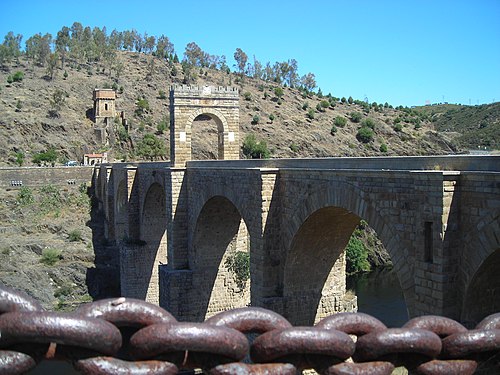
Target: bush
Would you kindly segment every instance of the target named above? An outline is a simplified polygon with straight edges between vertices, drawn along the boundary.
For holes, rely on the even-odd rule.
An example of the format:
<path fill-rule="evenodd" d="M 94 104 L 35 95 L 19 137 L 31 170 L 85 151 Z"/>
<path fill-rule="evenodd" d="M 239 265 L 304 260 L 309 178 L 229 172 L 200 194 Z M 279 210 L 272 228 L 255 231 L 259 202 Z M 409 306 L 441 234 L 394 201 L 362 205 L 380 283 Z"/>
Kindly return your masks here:
<path fill-rule="evenodd" d="M 319 102 L 316 106 L 316 110 L 319 112 L 323 112 L 325 111 L 323 107 L 322 107 L 320 103 Z"/>
<path fill-rule="evenodd" d="M 309 106 L 309 103 L 308 102 L 304 102 L 302 106 L 303 111 L 304 110 L 307 110 Z"/>
<path fill-rule="evenodd" d="M 241 251 L 237 251 L 234 253 L 229 255 L 225 261 L 225 264 L 229 271 L 233 273 L 237 285 L 241 290 L 245 288 L 247 280 L 250 278 L 250 254 L 247 252 Z"/>
<path fill-rule="evenodd" d="M 299 147 L 296 143 L 292 143 L 289 147 L 291 148 L 289 149 L 295 153 L 299 151 Z"/>
<path fill-rule="evenodd" d="M 42 258 L 41 256 L 40 262 L 46 265 L 51 266 L 55 264 L 60 260 L 62 259 L 62 256 L 60 251 L 56 249 L 51 248 L 47 248 L 42 251 Z"/>
<path fill-rule="evenodd" d="M 20 191 L 18 193 L 16 200 L 17 204 L 21 205 L 22 206 L 26 206 L 34 203 L 34 198 L 33 193 L 31 189 L 27 187 L 21 187 Z"/>
<path fill-rule="evenodd" d="M 334 125 L 332 126 L 330 131 L 331 135 L 335 135 L 335 134 L 337 131 L 337 127 Z"/>
<path fill-rule="evenodd" d="M 248 158 L 254 159 L 269 158 L 270 156 L 270 152 L 267 147 L 266 141 L 257 141 L 257 140 L 254 134 L 250 134 L 245 137 L 242 148 L 243 154 Z"/>
<path fill-rule="evenodd" d="M 347 123 L 347 119 L 345 117 L 341 116 L 337 116 L 336 118 L 335 116 L 334 124 L 335 126 L 343 128 L 346 124 Z"/>
<path fill-rule="evenodd" d="M 309 111 L 307 113 L 307 117 L 310 119 L 314 119 L 315 117 L 315 111 L 313 109 L 309 109 Z"/>
<path fill-rule="evenodd" d="M 370 265 L 367 260 L 368 253 L 362 241 L 354 235 L 352 235 L 347 245 L 346 250 L 346 271 L 349 273 L 361 272 L 365 272 L 370 270 Z"/>
<path fill-rule="evenodd" d="M 20 71 L 17 71 L 12 77 L 14 82 L 20 82 L 22 81 L 24 77 L 24 73 Z"/>
<path fill-rule="evenodd" d="M 398 123 L 394 125 L 394 130 L 397 132 L 401 132 L 402 130 L 402 124 L 400 123 Z"/>
<path fill-rule="evenodd" d="M 82 241 L 82 236 L 80 231 L 76 229 L 69 232 L 68 236 L 68 240 L 71 242 L 78 242 Z"/>
<path fill-rule="evenodd" d="M 361 121 L 362 115 L 361 113 L 357 112 L 353 112 L 349 114 L 352 122 L 353 121 L 355 123 L 359 123 Z"/>
<path fill-rule="evenodd" d="M 322 108 L 326 109 L 327 108 L 330 106 L 330 102 L 326 100 L 322 100 L 320 104 Z"/>
<path fill-rule="evenodd" d="M 250 101 L 251 99 L 251 93 L 249 92 L 245 92 L 243 95 L 245 100 Z"/>
<path fill-rule="evenodd" d="M 258 115 L 254 115 L 252 119 L 251 123 L 254 125 L 258 124 L 260 120 L 260 117 Z"/>
<path fill-rule="evenodd" d="M 165 99 L 167 98 L 166 93 L 164 90 L 159 90 L 159 98 L 161 99 Z"/>
<path fill-rule="evenodd" d="M 150 108 L 149 106 L 149 102 L 144 98 L 140 98 L 136 103 L 136 107 L 135 113 L 136 115 L 141 116 L 149 112 Z"/>
<path fill-rule="evenodd" d="M 368 127 L 372 129 L 375 129 L 375 124 L 376 124 L 374 120 L 370 118 L 366 118 L 362 123 L 362 125 Z"/>
<path fill-rule="evenodd" d="M 25 157 L 24 153 L 19 151 L 20 152 L 16 152 L 15 156 L 16 160 L 16 164 L 19 166 L 22 166 L 24 163 Z"/>
<path fill-rule="evenodd" d="M 269 121 L 270 119 L 271 123 L 275 120 L 275 115 L 274 114 L 270 114 L 269 117 Z"/>
<path fill-rule="evenodd" d="M 281 87 L 277 87 L 274 89 L 274 93 L 276 97 L 281 98 L 284 94 L 284 92 L 282 88 Z"/>
<path fill-rule="evenodd" d="M 157 130 L 159 134 L 163 134 L 169 127 L 169 125 L 170 121 L 169 121 L 168 117 L 164 117 L 158 124 L 157 126 Z"/>
<path fill-rule="evenodd" d="M 358 131 L 358 132 L 356 136 L 357 140 L 363 143 L 368 143 L 373 140 L 374 136 L 374 133 L 372 129 L 367 127 L 361 127 Z"/>
<path fill-rule="evenodd" d="M 54 163 L 57 159 L 57 152 L 52 148 L 49 149 L 49 150 L 35 154 L 32 159 L 32 162 L 38 165 L 41 165 L 45 163 Z"/>
<path fill-rule="evenodd" d="M 380 152 L 386 153 L 388 150 L 388 148 L 386 144 L 384 143 L 383 142 L 380 146 Z"/>
<path fill-rule="evenodd" d="M 8 84 L 12 84 L 14 80 L 13 79 L 12 75 L 8 75 L 10 76 L 7 76 L 7 82 Z"/>

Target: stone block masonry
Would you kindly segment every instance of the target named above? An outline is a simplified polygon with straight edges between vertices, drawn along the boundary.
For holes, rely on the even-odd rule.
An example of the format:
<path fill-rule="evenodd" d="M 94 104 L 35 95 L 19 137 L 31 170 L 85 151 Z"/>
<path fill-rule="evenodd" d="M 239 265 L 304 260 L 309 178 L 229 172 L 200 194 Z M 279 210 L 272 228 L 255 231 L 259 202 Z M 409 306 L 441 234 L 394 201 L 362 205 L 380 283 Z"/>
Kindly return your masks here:
<path fill-rule="evenodd" d="M 248 304 L 270 308 L 284 315 L 294 323 L 309 324 L 332 312 L 356 310 L 356 299 L 348 296 L 345 290 L 345 256 L 343 250 L 360 218 L 366 220 L 375 230 L 391 256 L 411 316 L 434 314 L 475 321 L 499 308 L 490 298 L 500 291 L 500 274 L 495 270 L 500 261 L 500 187 L 499 158 L 468 157 L 454 158 L 409 158 L 410 170 L 403 169 L 405 158 L 383 158 L 325 159 L 309 163 L 299 160 L 189 162 L 185 168 L 173 168 L 168 163 L 134 164 L 132 174 L 121 173 L 119 166 L 102 167 L 95 181 L 108 218 L 109 233 L 116 233 L 118 226 L 139 228 L 140 249 L 134 245 L 123 247 L 122 291 L 140 290 L 145 296 L 154 296 L 180 320 L 201 320 L 221 310 Z M 250 255 L 250 278 L 247 289 L 240 290 L 226 264 L 227 257 L 237 251 L 248 251 Z M 121 221 L 117 206 L 129 213 Z M 107 168 L 111 168 L 114 179 L 111 184 Z M 467 165 L 467 170 L 449 169 Z M 443 170 L 433 170 L 437 164 Z"/>

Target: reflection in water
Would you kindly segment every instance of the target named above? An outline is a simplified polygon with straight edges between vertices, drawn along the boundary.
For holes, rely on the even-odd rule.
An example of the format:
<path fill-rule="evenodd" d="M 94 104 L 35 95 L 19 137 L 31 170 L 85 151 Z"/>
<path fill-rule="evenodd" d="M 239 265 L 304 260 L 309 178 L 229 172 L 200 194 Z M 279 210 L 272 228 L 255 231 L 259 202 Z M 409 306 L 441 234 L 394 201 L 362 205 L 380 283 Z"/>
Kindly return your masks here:
<path fill-rule="evenodd" d="M 380 268 L 370 272 L 349 276 L 347 282 L 347 287 L 355 292 L 357 296 L 358 306 L 358 311 L 371 315 L 380 320 L 389 327 L 400 327 L 408 321 L 408 314 L 402 291 L 396 273 L 393 269 L 385 268 Z"/>

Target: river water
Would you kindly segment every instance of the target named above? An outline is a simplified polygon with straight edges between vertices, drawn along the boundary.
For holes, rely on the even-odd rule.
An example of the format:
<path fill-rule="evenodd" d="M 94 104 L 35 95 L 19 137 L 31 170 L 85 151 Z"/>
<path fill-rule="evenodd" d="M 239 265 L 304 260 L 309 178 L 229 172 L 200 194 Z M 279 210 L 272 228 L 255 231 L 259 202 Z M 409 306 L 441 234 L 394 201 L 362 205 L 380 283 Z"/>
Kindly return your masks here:
<path fill-rule="evenodd" d="M 370 272 L 349 276 L 347 280 L 347 287 L 355 292 L 357 296 L 358 306 L 358 312 L 366 313 L 375 317 L 380 320 L 388 327 L 400 327 L 409 320 L 408 314 L 402 291 L 396 273 L 393 269 L 385 268 L 380 268 Z"/>

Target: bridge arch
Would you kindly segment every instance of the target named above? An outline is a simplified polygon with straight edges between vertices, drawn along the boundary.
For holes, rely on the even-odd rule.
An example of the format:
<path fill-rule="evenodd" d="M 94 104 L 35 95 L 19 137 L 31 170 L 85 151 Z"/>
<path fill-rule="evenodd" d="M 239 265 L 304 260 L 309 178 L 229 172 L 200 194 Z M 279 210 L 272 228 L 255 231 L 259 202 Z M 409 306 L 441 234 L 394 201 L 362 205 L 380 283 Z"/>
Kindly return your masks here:
<path fill-rule="evenodd" d="M 475 324 L 488 315 L 500 311 L 500 274 L 498 271 L 500 268 L 500 239 L 498 235 L 500 230 L 499 217 L 490 215 L 483 219 L 484 225 L 474 233 L 474 237 L 470 236 L 465 237 L 468 245 L 466 249 L 467 253 L 463 258 L 467 260 L 464 264 L 462 270 L 465 287 L 465 295 L 463 299 L 462 307 L 461 320 L 472 325 Z"/>
<path fill-rule="evenodd" d="M 349 305 L 349 300 L 341 301 L 345 291 L 345 254 L 343 253 L 352 233 L 361 219 L 365 219 L 376 232 L 391 256 L 402 288 L 408 309 L 411 310 L 415 299 L 413 274 L 410 263 L 405 262 L 406 250 L 388 220 L 384 216 L 375 202 L 365 198 L 364 192 L 355 186 L 344 183 L 335 185 L 323 184 L 305 196 L 297 205 L 297 210 L 293 213 L 291 222 L 284 238 L 283 248 L 287 251 L 283 274 L 283 295 L 286 301 L 290 300 L 287 315 L 295 324 L 311 324 L 325 315 L 342 308 L 342 303 Z M 312 295 L 302 309 L 294 301 L 302 299 L 304 295 Z M 309 307 L 314 305 L 318 308 L 314 311 Z M 309 277 L 299 277 L 305 274 Z"/>
<path fill-rule="evenodd" d="M 189 252 L 189 268 L 192 272 L 192 287 L 189 292 L 197 294 L 191 298 L 193 319 L 201 321 L 219 312 L 234 308 L 248 306 L 250 302 L 250 280 L 238 279 L 239 273 L 231 269 L 230 262 L 240 258 L 249 268 L 250 244 L 250 237 L 247 225 L 236 205 L 226 197 L 219 195 L 215 195 L 208 199 L 198 213 Z"/>
<path fill-rule="evenodd" d="M 167 263 L 167 237 L 166 233 L 167 225 L 167 213 L 165 188 L 160 184 L 154 181 L 149 187 L 144 199 L 141 212 L 139 249 L 140 255 L 139 264 L 136 265 L 146 282 L 144 286 L 144 299 L 149 302 L 158 303 L 159 299 L 159 289 L 158 266 Z"/>
<path fill-rule="evenodd" d="M 115 195 L 116 195 L 115 202 L 115 225 L 116 229 L 115 230 L 117 240 L 122 240 L 127 234 L 128 208 L 128 194 L 126 184 L 126 182 L 123 178 L 118 184 Z"/>
<path fill-rule="evenodd" d="M 186 162 L 192 158 L 192 123 L 200 116 L 205 115 L 214 120 L 217 125 L 218 137 L 218 159 L 239 159 L 239 95 L 237 88 L 227 87 L 218 87 L 206 86 L 202 87 L 190 86 L 173 86 L 170 91 L 170 108 L 171 128 L 170 140 L 171 164 L 176 167 L 184 167 Z"/>

